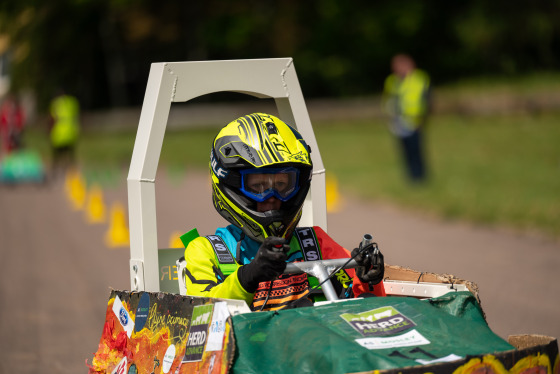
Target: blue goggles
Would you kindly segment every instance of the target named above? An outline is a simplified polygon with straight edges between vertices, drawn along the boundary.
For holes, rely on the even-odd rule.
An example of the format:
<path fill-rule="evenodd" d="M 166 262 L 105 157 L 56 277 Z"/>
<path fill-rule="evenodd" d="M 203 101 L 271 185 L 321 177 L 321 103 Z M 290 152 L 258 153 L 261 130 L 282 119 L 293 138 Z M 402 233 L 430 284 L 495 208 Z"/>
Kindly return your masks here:
<path fill-rule="evenodd" d="M 299 190 L 299 170 L 290 166 L 289 168 L 280 168 L 250 169 L 240 171 L 241 177 L 241 186 L 240 190 L 248 197 L 258 202 L 262 202 L 273 196 L 284 202 L 293 197 Z"/>

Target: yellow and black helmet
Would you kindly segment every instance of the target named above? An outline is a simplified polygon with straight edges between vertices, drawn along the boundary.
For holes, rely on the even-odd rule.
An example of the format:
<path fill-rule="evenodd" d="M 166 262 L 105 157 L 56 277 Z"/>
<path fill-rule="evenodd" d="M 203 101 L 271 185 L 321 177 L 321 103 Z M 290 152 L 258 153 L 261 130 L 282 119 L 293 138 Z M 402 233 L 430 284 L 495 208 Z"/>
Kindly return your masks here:
<path fill-rule="evenodd" d="M 297 131 L 276 117 L 268 114 L 256 113 L 241 117 L 222 128 L 214 140 L 211 152 L 210 170 L 212 179 L 213 203 L 218 213 L 231 223 L 243 230 L 246 235 L 261 242 L 268 236 L 290 237 L 301 217 L 302 207 L 310 186 L 312 171 L 312 164 L 309 147 Z M 281 201 L 281 206 L 279 210 L 258 211 L 257 204 L 272 197 Z"/>

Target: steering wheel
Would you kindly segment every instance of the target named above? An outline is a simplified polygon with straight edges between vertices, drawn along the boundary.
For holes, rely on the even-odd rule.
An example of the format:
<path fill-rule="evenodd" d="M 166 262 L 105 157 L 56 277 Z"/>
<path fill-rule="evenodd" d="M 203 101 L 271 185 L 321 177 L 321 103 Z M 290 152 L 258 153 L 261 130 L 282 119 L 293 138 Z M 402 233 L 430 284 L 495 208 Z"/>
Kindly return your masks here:
<path fill-rule="evenodd" d="M 332 273 L 341 269 L 356 268 L 358 265 L 354 259 L 343 258 L 341 259 L 333 259 L 296 262 L 288 263 L 284 272 L 284 274 L 291 274 L 306 273 L 317 278 L 324 294 L 328 301 L 332 301 L 339 300 L 331 281 L 330 276 Z"/>

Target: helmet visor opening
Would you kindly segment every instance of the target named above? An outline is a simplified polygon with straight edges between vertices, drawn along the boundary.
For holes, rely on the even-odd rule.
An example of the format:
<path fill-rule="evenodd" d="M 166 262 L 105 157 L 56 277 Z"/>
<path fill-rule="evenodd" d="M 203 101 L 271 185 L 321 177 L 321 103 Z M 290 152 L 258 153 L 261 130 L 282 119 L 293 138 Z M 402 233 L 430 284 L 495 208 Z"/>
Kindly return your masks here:
<path fill-rule="evenodd" d="M 295 168 L 292 167 L 288 168 L 249 169 L 240 171 L 241 177 L 241 190 L 244 195 L 257 202 L 262 202 L 273 196 L 282 201 L 286 201 L 293 197 L 299 190 L 299 170 Z"/>

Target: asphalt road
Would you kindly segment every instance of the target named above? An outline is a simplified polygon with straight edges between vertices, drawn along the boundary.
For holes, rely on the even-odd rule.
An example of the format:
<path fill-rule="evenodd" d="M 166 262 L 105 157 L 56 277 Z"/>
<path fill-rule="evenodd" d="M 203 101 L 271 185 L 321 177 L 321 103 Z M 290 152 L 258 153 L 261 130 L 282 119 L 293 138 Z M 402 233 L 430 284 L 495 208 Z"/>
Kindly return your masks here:
<path fill-rule="evenodd" d="M 0 373 L 87 373 L 86 360 L 91 361 L 100 339 L 110 289 L 129 289 L 128 261 L 129 253 L 126 247 L 111 249 L 106 246 L 105 238 L 110 228 L 110 218 L 104 223 L 88 223 L 87 210 L 74 210 L 62 181 L 43 187 L 26 186 L 15 188 L 0 186 L 0 257 L 2 268 L 0 279 Z M 453 274 L 478 284 L 483 307 L 490 327 L 501 336 L 529 333 L 560 337 L 560 243 L 534 236 L 521 235 L 457 222 L 443 222 L 431 218 L 403 212 L 391 206 L 360 201 L 348 197 L 343 199 L 340 210 L 329 214 L 329 235 L 351 250 L 365 233 L 373 234 L 385 256 L 386 262 L 422 271 Z M 225 223 L 211 207 L 208 177 L 187 171 L 185 179 L 158 176 L 156 183 L 159 246 L 167 247 L 175 232 L 183 233 L 194 227 L 204 234 L 212 233 L 214 228 Z M 109 216 L 109 208 L 115 201 L 127 205 L 125 172 L 120 184 L 103 190 L 103 200 Z"/>

